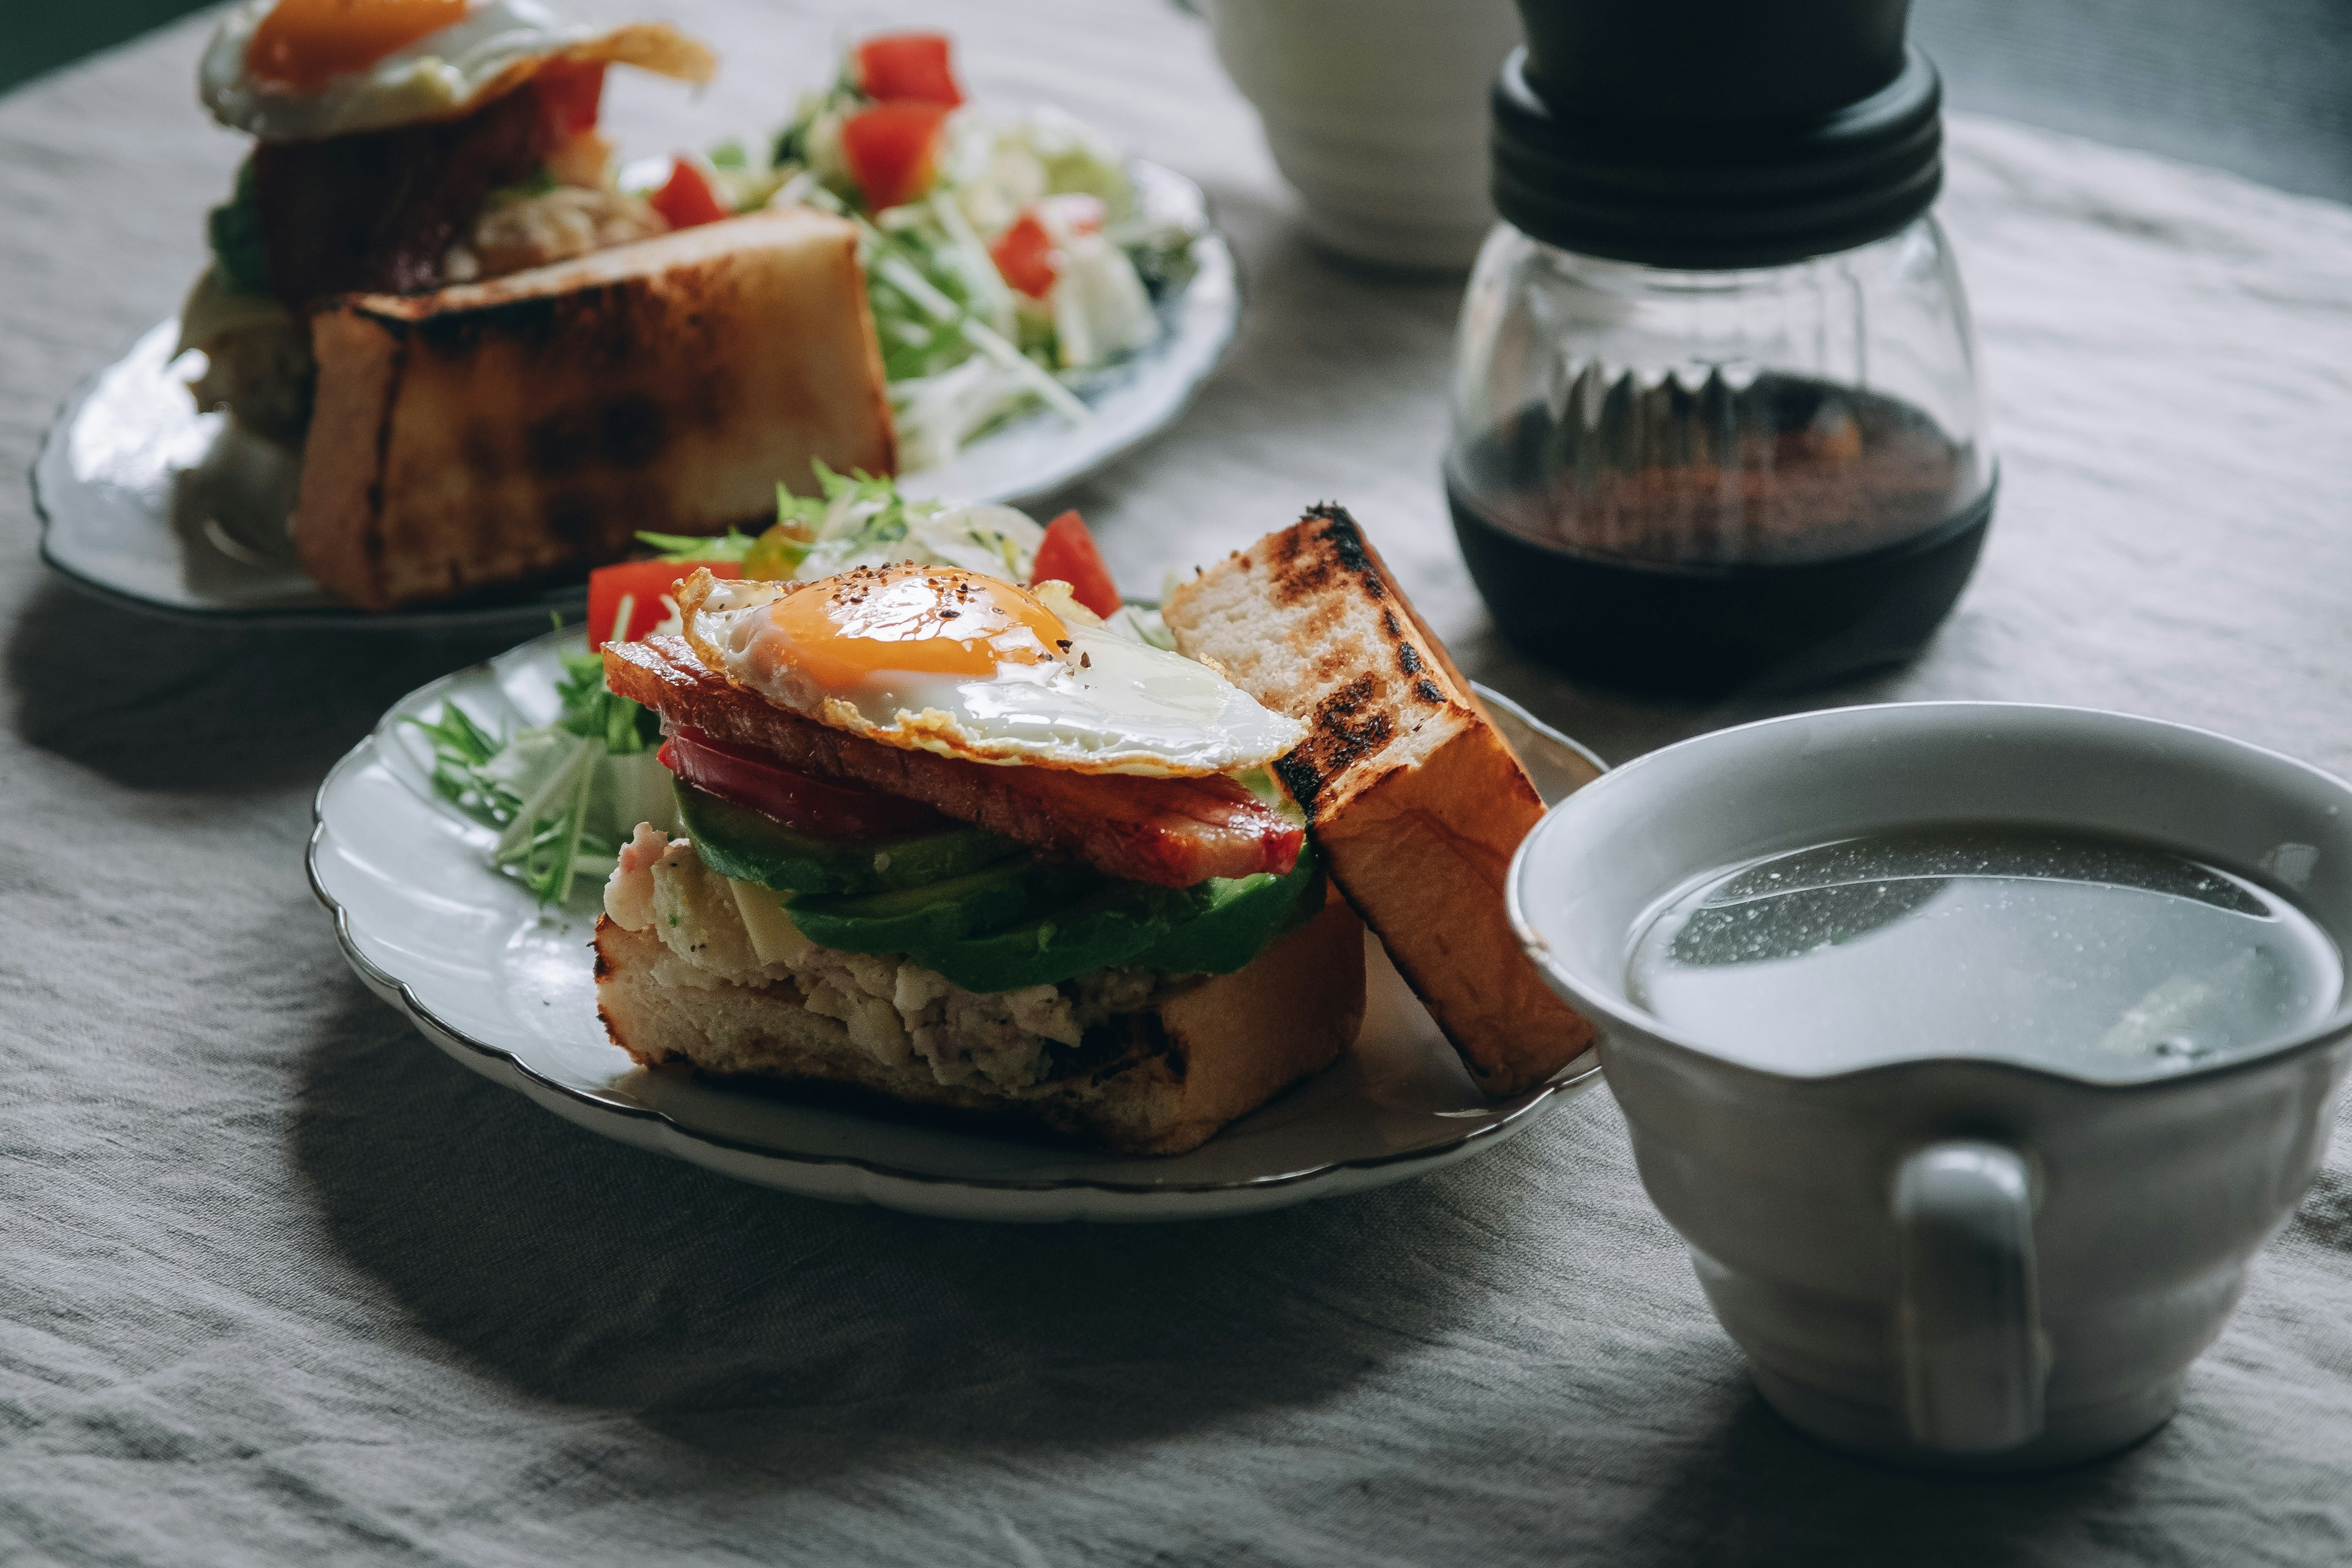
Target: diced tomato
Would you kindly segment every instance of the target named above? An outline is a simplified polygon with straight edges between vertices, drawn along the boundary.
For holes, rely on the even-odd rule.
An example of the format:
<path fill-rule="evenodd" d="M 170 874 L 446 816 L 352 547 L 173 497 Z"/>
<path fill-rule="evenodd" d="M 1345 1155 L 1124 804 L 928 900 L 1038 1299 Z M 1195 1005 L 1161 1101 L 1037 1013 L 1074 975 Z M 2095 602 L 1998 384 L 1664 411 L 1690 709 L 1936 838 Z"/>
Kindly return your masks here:
<path fill-rule="evenodd" d="M 999 237 L 991 248 L 991 256 L 1007 285 L 1034 299 L 1044 299 L 1058 277 L 1055 243 L 1045 228 L 1034 215 L 1025 211 Z"/>
<path fill-rule="evenodd" d="M 550 145 L 594 129 L 598 121 L 606 68 L 603 62 L 573 62 L 558 60 L 542 67 L 531 84 L 538 96 Z"/>
<path fill-rule="evenodd" d="M 946 35 L 931 33 L 901 33 L 876 36 L 859 44 L 855 51 L 856 83 L 865 95 L 882 102 L 917 101 L 955 108 L 965 100 L 952 70 L 950 40 Z"/>
<path fill-rule="evenodd" d="M 821 780 L 792 769 L 758 750 L 721 742 L 693 727 L 678 726 L 657 752 L 658 761 L 680 779 L 707 793 L 766 816 L 801 833 L 834 838 L 891 839 L 945 830 L 955 824 L 927 805 L 862 786 Z"/>
<path fill-rule="evenodd" d="M 853 114 L 843 122 L 840 132 L 842 149 L 851 174 L 874 210 L 897 206 L 923 194 L 933 181 L 941 127 L 950 110 L 941 104 L 911 101 L 879 104 Z"/>
<path fill-rule="evenodd" d="M 1106 618 L 1117 612 L 1124 603 L 1088 530 L 1076 510 L 1067 510 L 1048 524 L 1035 557 L 1031 580 L 1033 584 L 1055 578 L 1070 584 L 1076 602 Z"/>
<path fill-rule="evenodd" d="M 716 578 L 731 579 L 741 576 L 741 566 L 730 562 L 680 563 L 643 560 L 598 568 L 590 576 L 587 626 L 592 650 L 601 648 L 607 640 L 628 641 L 641 638 L 674 613 L 675 604 L 665 604 L 663 596 L 674 595 L 677 585 L 700 567 L 707 567 Z M 625 623 L 623 618 L 624 601 L 628 604 Z"/>
<path fill-rule="evenodd" d="M 716 221 L 731 216 L 730 209 L 721 203 L 699 168 L 687 157 L 675 158 L 669 180 L 649 198 L 652 205 L 675 230 Z"/>

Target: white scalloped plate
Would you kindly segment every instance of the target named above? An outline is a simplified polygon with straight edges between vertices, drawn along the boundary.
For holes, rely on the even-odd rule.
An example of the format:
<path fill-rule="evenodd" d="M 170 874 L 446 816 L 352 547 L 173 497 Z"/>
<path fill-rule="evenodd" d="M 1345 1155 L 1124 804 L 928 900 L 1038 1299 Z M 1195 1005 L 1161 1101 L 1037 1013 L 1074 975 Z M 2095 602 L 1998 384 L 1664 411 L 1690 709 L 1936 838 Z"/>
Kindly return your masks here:
<path fill-rule="evenodd" d="M 64 404 L 31 470 L 44 561 L 79 585 L 140 611 L 230 624 L 317 625 L 385 629 L 454 626 L 520 632 L 544 626 L 551 611 L 573 619 L 584 612 L 584 587 L 578 584 L 459 606 L 366 613 L 333 602 L 299 570 L 284 530 L 299 479 L 299 461 L 268 443 L 236 431 L 223 416 L 197 414 L 173 359 L 178 322 L 170 319 L 149 329 L 122 358 L 98 373 Z M 1200 228 L 1193 276 L 1158 302 L 1163 334 L 1152 347 L 1086 378 L 1074 387 L 1094 417 L 1075 427 L 1051 413 L 1034 414 L 980 438 L 946 464 L 902 476 L 902 489 L 912 497 L 1020 502 L 1051 493 L 1106 464 L 1176 421 L 1220 362 L 1237 327 L 1242 300 L 1234 261 L 1225 239 L 1206 225 L 1204 196 L 1193 183 L 1140 160 L 1132 165 L 1140 196 L 1154 216 L 1188 220 Z"/>
<path fill-rule="evenodd" d="M 1590 1051 L 1537 1090 L 1498 1102 L 1483 1098 L 1378 946 L 1370 944 L 1370 1005 L 1363 1034 L 1350 1055 L 1188 1154 L 1159 1159 L 1098 1153 L 831 1108 L 667 1071 L 643 1071 L 607 1039 L 595 1014 L 590 942 L 593 898 L 549 912 L 486 863 L 490 834 L 448 808 L 429 787 L 430 753 L 405 717 L 428 715 L 452 700 L 489 729 L 546 721 L 556 711 L 557 633 L 412 692 L 332 771 L 319 793 L 309 858 L 311 883 L 359 976 L 455 1058 L 593 1131 L 747 1180 L 804 1194 L 945 1216 L 1016 1221 L 1176 1219 L 1253 1212 L 1381 1185 L 1492 1149 L 1598 1081 L 1597 1058 Z M 1598 760 L 1493 693 L 1481 691 L 1550 801 L 1600 776 Z"/>

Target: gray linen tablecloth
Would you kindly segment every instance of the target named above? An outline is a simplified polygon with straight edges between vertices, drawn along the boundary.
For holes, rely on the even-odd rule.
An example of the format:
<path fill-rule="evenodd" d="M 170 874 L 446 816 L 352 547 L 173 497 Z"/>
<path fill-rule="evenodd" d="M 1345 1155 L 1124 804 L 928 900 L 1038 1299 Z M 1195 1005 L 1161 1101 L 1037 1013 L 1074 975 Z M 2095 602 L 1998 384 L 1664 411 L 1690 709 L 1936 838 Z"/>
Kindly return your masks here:
<path fill-rule="evenodd" d="M 0 532 L 11 723 L 0 749 L 0 1562 L 156 1563 L 343 1560 L 502 1563 L 777 1561 L 998 1564 L 1490 1561 L 2320 1563 L 2352 1557 L 2352 1149 L 2338 1150 L 2161 1433 L 2116 1459 L 2037 1479 L 1942 1481 L 1853 1464 L 1792 1435 L 1761 1405 L 1632 1171 L 1618 1112 L 1599 1094 L 1486 1158 L 1375 1194 L 1244 1221 L 1142 1228 L 986 1228 L 829 1206 L 736 1184 L 580 1132 L 442 1058 L 348 975 L 300 868 L 314 783 L 402 690 L 490 649 L 421 639 L 204 633 L 98 606 L 43 576 L 22 474 L 58 399 L 178 300 L 239 150 L 192 108 L 193 26 L 0 100 Z M 1976 296 L 2006 474 L 1998 524 L 1975 586 L 1919 668 L 1819 700 L 1952 695 L 2067 700 L 2184 719 L 2351 772 L 2352 213 L 1996 123 L 1957 123 L 1944 211 Z M 778 119 L 844 29 L 934 17 L 956 26 L 984 92 L 1056 100 L 1208 186 L 1248 272 L 1253 307 L 1232 361 L 1182 427 L 1073 492 L 1131 582 L 1214 555 L 1328 496 L 1352 503 L 1471 666 L 1615 759 L 1748 713 L 1639 706 L 1576 692 L 1496 647 L 1447 535 L 1435 478 L 1456 286 L 1370 278 L 1317 257 L 1195 23 L 1146 0 L 819 9 L 704 0 L 673 8 L 727 55 L 722 87 L 690 109 L 659 88 L 618 89 L 620 114 L 656 149 Z"/>

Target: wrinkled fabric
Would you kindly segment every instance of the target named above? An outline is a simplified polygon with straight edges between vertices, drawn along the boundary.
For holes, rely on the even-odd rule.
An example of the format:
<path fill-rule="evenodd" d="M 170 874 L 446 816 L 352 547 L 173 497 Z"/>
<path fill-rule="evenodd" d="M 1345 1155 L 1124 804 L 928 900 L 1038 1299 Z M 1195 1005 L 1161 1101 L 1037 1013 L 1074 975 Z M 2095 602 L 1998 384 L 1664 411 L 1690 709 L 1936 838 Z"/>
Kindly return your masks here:
<path fill-rule="evenodd" d="M 1437 1563 L 2279 1564 L 2352 1560 L 2352 1150 L 2338 1146 L 2164 1431 L 2116 1459 L 2023 1480 L 1937 1480 L 1847 1461 L 1794 1435 L 1762 1405 L 1633 1173 L 1618 1112 L 1598 1093 L 1494 1153 L 1386 1190 L 1247 1220 L 1148 1227 L 988 1228 L 827 1205 L 738 1184 L 583 1132 L 444 1058 L 350 976 L 301 870 L 312 788 L 404 689 L 493 650 L 481 642 L 220 631 L 151 620 L 82 598 L 42 573 L 23 475 L 57 401 L 181 298 L 240 146 L 203 125 L 190 89 L 199 24 L 0 99 L 0 614 L 6 625 L 0 930 L 0 1562 L 46 1563 L 847 1562 L 919 1564 Z M 2088 702 L 2192 721 L 2352 772 L 2352 212 L 2049 135 L 1961 120 L 1942 211 L 1974 293 L 2004 478 L 1991 544 L 1960 611 L 1916 668 L 1811 700 L 1957 695 Z M 1068 493 L 1138 588 L 1337 498 L 1350 504 L 1472 668 L 1615 759 L 1768 708 L 1662 708 L 1580 693 L 1496 647 L 1451 543 L 1436 479 L 1457 284 L 1388 279 L 1318 258 L 1196 23 L 1142 0 L 1024 0 L 1019 6 L 908 3 L 890 17 L 957 26 L 980 97 L 1050 98 L 1206 184 L 1246 268 L 1251 309 L 1231 361 L 1180 428 Z M 614 76 L 613 113 L 640 152 L 772 124 L 866 12 L 698 0 L 663 8 L 718 46 L 729 68 L 709 100 Z"/>

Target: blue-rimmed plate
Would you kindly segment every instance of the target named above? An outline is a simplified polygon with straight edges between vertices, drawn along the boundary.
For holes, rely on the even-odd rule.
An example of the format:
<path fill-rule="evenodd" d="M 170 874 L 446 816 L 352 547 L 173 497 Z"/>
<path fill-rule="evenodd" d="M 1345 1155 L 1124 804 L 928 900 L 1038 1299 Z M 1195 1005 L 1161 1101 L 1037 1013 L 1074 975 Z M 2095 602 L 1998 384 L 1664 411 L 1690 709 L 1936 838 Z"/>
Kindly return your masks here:
<path fill-rule="evenodd" d="M 320 791 L 309 860 L 311 880 L 359 976 L 455 1058 L 593 1131 L 750 1181 L 818 1197 L 957 1217 L 1027 1221 L 1178 1219 L 1253 1212 L 1365 1189 L 1438 1168 L 1498 1145 L 1599 1079 L 1590 1051 L 1543 1086 L 1509 1100 L 1486 1100 L 1374 942 L 1367 1023 L 1352 1053 L 1191 1152 L 1163 1159 L 1095 1152 L 828 1108 L 674 1073 L 643 1071 L 607 1039 L 595 1013 L 590 942 L 594 904 L 543 911 L 522 887 L 488 868 L 489 833 L 444 805 L 429 787 L 430 754 L 406 717 L 433 715 L 454 701 L 488 730 L 545 722 L 557 711 L 558 650 L 579 635 L 554 633 L 411 693 L 333 770 Z M 1597 759 L 1492 692 L 1480 692 L 1550 801 L 1600 776 Z"/>
<path fill-rule="evenodd" d="M 299 459 L 232 426 L 223 416 L 197 414 L 173 355 L 178 322 L 167 320 L 148 330 L 124 357 L 95 374 L 59 411 L 33 468 L 32 482 L 47 563 L 81 586 L 135 609 L 210 622 L 393 628 L 511 628 L 517 635 L 546 625 L 551 611 L 573 620 L 585 611 L 582 584 L 443 606 L 368 614 L 336 603 L 311 583 L 295 562 L 286 527 L 299 481 Z M 1242 298 L 1231 247 L 1208 223 L 1200 187 L 1169 170 L 1139 161 L 1131 165 L 1139 195 L 1150 217 L 1195 228 L 1192 274 L 1158 301 L 1162 334 L 1151 347 L 1083 378 L 1073 388 L 1092 415 L 1083 425 L 1041 411 L 988 433 L 944 464 L 902 475 L 901 489 L 912 497 L 1019 502 L 1048 494 L 1097 469 L 1176 421 L 1223 358 L 1237 327 Z"/>

